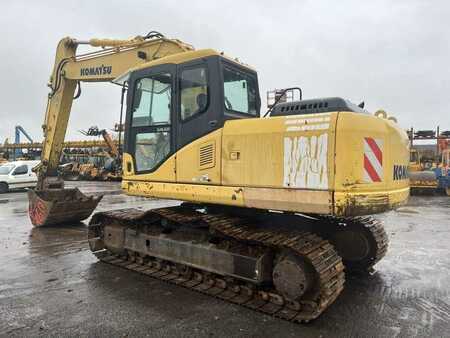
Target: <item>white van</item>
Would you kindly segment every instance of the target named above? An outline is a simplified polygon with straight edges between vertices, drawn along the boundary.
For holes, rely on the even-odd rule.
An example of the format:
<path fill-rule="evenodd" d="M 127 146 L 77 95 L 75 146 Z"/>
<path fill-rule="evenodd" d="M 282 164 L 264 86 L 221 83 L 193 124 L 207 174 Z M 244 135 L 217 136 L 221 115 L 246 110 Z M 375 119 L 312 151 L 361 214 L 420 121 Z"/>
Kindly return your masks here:
<path fill-rule="evenodd" d="M 9 191 L 9 190 L 21 188 L 34 188 L 37 182 L 37 178 L 36 174 L 31 170 L 41 162 L 39 161 L 13 161 L 15 162 L 10 162 L 0 165 L 0 193 L 4 193 Z"/>

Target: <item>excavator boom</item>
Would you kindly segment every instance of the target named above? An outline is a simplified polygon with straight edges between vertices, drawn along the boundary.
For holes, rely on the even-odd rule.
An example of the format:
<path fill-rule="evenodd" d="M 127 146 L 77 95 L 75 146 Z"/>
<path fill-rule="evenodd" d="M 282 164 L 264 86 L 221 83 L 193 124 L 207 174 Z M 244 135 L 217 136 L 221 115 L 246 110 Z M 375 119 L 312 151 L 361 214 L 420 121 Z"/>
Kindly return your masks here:
<path fill-rule="evenodd" d="M 81 91 L 80 82 L 110 82 L 134 67 L 146 62 L 174 54 L 193 50 L 192 46 L 175 39 L 167 39 L 161 34 L 152 31 L 144 37 L 140 36 L 127 40 L 93 39 L 86 41 L 78 40 L 68 37 L 62 39 L 57 46 L 54 68 L 49 83 L 50 90 L 43 127 L 44 141 L 41 162 L 37 169 L 38 181 L 36 190 L 29 192 L 30 208 L 30 216 L 32 223 L 37 226 L 59 223 L 65 220 L 58 216 L 60 210 L 78 210 L 77 214 L 67 218 L 71 221 L 80 221 L 90 215 L 102 197 L 86 197 L 76 189 L 64 189 L 64 182 L 58 175 L 58 167 L 73 100 L 77 98 Z M 100 50 L 77 55 L 77 49 L 78 45 L 88 45 L 92 47 L 101 47 Z M 75 93 L 78 85 L 78 93 Z"/>

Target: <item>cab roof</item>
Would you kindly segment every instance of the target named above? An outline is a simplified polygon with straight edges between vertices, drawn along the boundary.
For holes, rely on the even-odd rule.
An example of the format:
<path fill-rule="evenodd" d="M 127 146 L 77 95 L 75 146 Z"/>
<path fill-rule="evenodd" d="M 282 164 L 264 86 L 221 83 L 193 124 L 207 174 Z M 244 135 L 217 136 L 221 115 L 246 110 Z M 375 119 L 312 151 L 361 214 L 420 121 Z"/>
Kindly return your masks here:
<path fill-rule="evenodd" d="M 135 67 L 131 68 L 121 75 L 116 78 L 112 82 L 117 84 L 121 84 L 128 79 L 130 73 L 143 69 L 153 67 L 158 65 L 171 64 L 180 64 L 194 60 L 200 59 L 206 57 L 215 56 L 219 56 L 224 58 L 231 62 L 247 68 L 253 71 L 257 71 L 254 68 L 246 64 L 241 63 L 238 59 L 234 59 L 228 56 L 224 55 L 224 53 L 220 53 L 213 49 L 201 49 L 199 50 L 181 52 L 143 63 Z"/>
<path fill-rule="evenodd" d="M 203 49 L 199 50 L 182 52 L 174 54 L 157 59 L 143 63 L 131 69 L 131 71 L 134 71 L 142 69 L 151 67 L 162 64 L 179 64 L 205 57 L 214 56 L 219 56 L 220 54 L 216 51 L 212 49 Z"/>

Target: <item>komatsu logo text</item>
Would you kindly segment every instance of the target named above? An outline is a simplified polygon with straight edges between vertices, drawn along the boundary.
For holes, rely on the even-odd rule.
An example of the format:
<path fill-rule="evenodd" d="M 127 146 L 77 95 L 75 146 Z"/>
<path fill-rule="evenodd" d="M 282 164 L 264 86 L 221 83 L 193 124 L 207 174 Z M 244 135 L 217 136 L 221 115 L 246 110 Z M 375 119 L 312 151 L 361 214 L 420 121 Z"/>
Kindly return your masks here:
<path fill-rule="evenodd" d="M 406 165 L 394 165 L 393 170 L 393 180 L 401 180 L 408 179 L 408 169 Z"/>
<path fill-rule="evenodd" d="M 80 75 L 83 76 L 90 76 L 103 75 L 107 75 L 112 73 L 112 66 L 106 66 L 102 64 L 101 66 L 97 67 L 81 68 L 80 71 Z"/>

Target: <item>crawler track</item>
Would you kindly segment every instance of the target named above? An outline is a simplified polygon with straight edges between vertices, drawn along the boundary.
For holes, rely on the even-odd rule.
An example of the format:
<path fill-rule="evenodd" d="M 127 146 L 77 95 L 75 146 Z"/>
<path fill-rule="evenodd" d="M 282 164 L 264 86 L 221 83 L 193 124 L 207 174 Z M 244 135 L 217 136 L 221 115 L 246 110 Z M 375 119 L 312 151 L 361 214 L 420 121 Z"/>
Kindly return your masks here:
<path fill-rule="evenodd" d="M 372 271 L 374 265 L 380 261 L 387 253 L 389 241 L 388 236 L 381 221 L 369 216 L 348 218 L 343 218 L 328 216 L 313 216 L 321 221 L 322 227 L 318 233 L 322 237 L 328 240 L 337 247 L 339 253 L 339 246 L 334 243 L 333 236 L 340 231 L 344 231 L 347 227 L 359 232 L 366 238 L 370 247 L 369 251 L 366 257 L 360 261 L 346 261 L 344 256 L 343 260 L 346 266 L 346 270 L 351 272 Z"/>
<path fill-rule="evenodd" d="M 173 207 L 152 210 L 145 212 L 134 209 L 130 209 L 99 213 L 94 216 L 89 227 L 89 239 L 102 237 L 102 226 L 109 222 L 119 223 L 129 227 L 138 224 L 154 222 L 158 219 L 180 224 L 200 224 L 208 226 L 210 232 L 227 239 L 248 245 L 268 247 L 276 251 L 283 250 L 288 250 L 302 257 L 309 262 L 316 272 L 316 282 L 314 288 L 298 301 L 287 300 L 271 286 L 259 286 L 247 283 L 235 278 L 227 277 L 196 269 L 189 269 L 191 273 L 186 273 L 182 267 L 169 261 L 158 260 L 138 253 L 128 251 L 127 255 L 118 256 L 103 248 L 96 247 L 94 253 L 101 261 L 134 271 L 174 284 L 178 285 L 265 313 L 280 318 L 294 322 L 307 322 L 316 318 L 329 306 L 333 303 L 343 289 L 345 280 L 342 261 L 331 244 L 327 241 L 314 234 L 304 231 L 290 231 L 285 233 L 278 230 L 258 227 L 245 218 L 241 217 L 232 217 L 222 214 L 206 214 L 183 207 Z"/>

